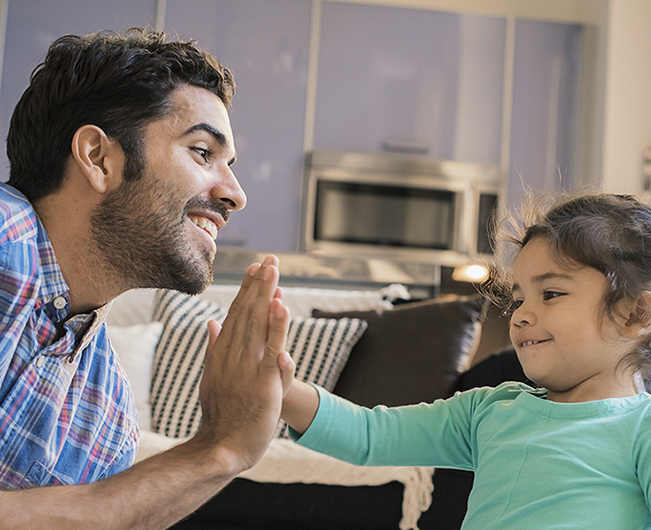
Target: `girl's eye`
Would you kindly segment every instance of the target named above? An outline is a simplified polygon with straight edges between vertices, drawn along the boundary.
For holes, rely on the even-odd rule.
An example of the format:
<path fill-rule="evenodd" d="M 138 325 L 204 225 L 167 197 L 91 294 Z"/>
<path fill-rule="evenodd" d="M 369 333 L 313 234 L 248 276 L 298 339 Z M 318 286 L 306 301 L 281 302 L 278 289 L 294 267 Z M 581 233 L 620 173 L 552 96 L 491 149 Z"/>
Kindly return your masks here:
<path fill-rule="evenodd" d="M 554 291 L 544 291 L 543 294 L 543 300 L 547 301 L 561 296 L 565 293 L 562 293 Z"/>
<path fill-rule="evenodd" d="M 502 314 L 502 316 L 509 317 L 522 305 L 523 301 L 521 300 L 511 300 L 509 304 L 505 309 Z"/>

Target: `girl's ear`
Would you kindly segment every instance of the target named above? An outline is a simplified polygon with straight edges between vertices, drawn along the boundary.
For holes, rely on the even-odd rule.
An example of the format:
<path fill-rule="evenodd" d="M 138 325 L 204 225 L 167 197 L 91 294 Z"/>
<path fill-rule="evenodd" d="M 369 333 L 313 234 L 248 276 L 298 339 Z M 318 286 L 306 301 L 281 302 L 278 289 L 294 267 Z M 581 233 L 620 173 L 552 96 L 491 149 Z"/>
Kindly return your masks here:
<path fill-rule="evenodd" d="M 83 174 L 92 188 L 98 193 L 103 194 L 119 185 L 122 178 L 122 172 L 124 159 L 122 150 L 117 140 L 111 140 L 101 128 L 89 124 L 79 128 L 73 137 L 71 146 L 73 162 Z"/>
<path fill-rule="evenodd" d="M 629 334 L 637 335 L 651 332 L 651 291 L 642 291 L 634 304 L 633 309 L 630 313 L 625 325 Z"/>

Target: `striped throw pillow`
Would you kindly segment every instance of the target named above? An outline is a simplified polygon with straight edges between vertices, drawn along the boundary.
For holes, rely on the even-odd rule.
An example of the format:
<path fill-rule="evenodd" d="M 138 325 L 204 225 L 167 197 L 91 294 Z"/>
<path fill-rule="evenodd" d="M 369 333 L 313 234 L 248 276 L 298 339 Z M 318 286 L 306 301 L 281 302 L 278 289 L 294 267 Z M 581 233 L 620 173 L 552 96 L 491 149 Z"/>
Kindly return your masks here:
<path fill-rule="evenodd" d="M 367 328 L 367 322 L 356 318 L 328 319 L 324 318 L 297 318 L 291 320 L 287 340 L 287 347 L 288 351 L 296 363 L 295 377 L 300 380 L 316 384 L 328 390 L 332 391 L 350 355 L 352 349 Z M 288 437 L 287 425 L 281 420 L 276 434 L 280 437 Z"/>
<path fill-rule="evenodd" d="M 199 385 L 205 352 L 208 342 L 207 322 L 212 319 L 222 323 L 226 316 L 226 311 L 212 303 L 174 291 L 160 290 L 156 293 L 152 320 L 163 322 L 163 332 L 156 348 L 153 365 L 150 397 L 152 409 L 151 427 L 153 431 L 173 437 L 183 437 L 193 433 L 200 424 L 201 414 L 199 403 Z"/>
<path fill-rule="evenodd" d="M 201 410 L 199 402 L 199 386 L 208 339 L 207 321 L 211 319 L 223 322 L 227 312 L 211 302 L 172 291 L 160 290 L 155 297 L 153 319 L 162 322 L 164 327 L 155 355 L 151 389 L 152 411 L 152 431 L 172 437 L 183 437 L 192 435 L 199 428 L 201 420 Z M 333 389 L 353 347 L 367 328 L 366 321 L 354 318 L 331 319 L 317 318 L 297 318 L 291 320 L 287 343 L 288 350 L 297 364 L 296 378 L 317 384 L 329 390 Z M 276 434 L 281 437 L 288 436 L 285 423 L 280 421 Z"/>

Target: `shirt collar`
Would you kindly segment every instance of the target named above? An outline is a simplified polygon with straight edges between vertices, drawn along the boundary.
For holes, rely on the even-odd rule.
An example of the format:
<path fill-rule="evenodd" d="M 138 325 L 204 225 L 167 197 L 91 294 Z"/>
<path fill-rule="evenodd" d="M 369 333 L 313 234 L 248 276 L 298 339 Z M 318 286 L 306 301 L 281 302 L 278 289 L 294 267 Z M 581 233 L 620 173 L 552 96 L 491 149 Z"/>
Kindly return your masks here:
<path fill-rule="evenodd" d="M 109 310 L 111 306 L 110 302 L 88 314 L 82 315 L 76 315 L 67 322 L 67 326 L 74 332 L 77 337 L 81 337 L 81 343 L 78 351 L 83 351 L 95 336 L 104 323 Z"/>
<path fill-rule="evenodd" d="M 49 237 L 40 219 L 32 207 L 31 210 L 34 222 L 37 228 L 36 233 L 37 249 L 42 281 L 39 290 L 39 306 L 52 302 L 57 298 L 62 297 L 67 301 L 66 308 L 61 310 L 67 313 L 70 301 L 68 292 L 69 288 L 64 278 Z M 82 337 L 82 348 L 90 342 L 104 322 L 111 304 L 109 303 L 87 314 L 77 315 L 68 320 L 67 325 L 78 337 Z"/>
<path fill-rule="evenodd" d="M 14 239 L 31 239 L 35 237 L 41 278 L 37 306 L 44 305 L 53 302 L 56 298 L 63 297 L 67 303 L 65 308 L 55 310 L 67 312 L 69 305 L 69 288 L 63 276 L 52 245 L 44 226 L 30 202 L 19 190 L 0 182 L 0 191 L 6 198 L 17 206 L 16 211 L 20 211 L 20 220 L 15 222 L 11 234 Z M 67 326 L 79 337 L 83 337 L 82 341 L 85 346 L 93 337 L 104 322 L 110 308 L 110 303 L 95 310 L 88 314 L 78 315 L 69 319 Z M 66 315 L 62 314 L 62 318 Z"/>
<path fill-rule="evenodd" d="M 53 298 L 67 293 L 69 289 L 61 272 L 59 264 L 55 255 L 54 250 L 47 234 L 39 218 L 35 214 L 38 223 L 37 240 L 37 248 L 42 281 L 40 288 L 39 297 L 43 303 L 47 303 Z"/>

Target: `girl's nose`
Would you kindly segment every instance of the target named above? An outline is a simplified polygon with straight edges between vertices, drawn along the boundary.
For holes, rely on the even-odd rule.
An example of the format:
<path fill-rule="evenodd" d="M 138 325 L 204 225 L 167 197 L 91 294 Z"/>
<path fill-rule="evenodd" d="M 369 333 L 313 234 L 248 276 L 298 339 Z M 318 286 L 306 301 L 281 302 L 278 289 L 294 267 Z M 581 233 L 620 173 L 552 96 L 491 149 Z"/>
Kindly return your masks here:
<path fill-rule="evenodd" d="M 529 307 L 523 301 L 518 306 L 513 312 L 511 316 L 511 326 L 521 327 L 525 325 L 529 325 L 533 324 L 535 320 L 535 316 Z"/>

